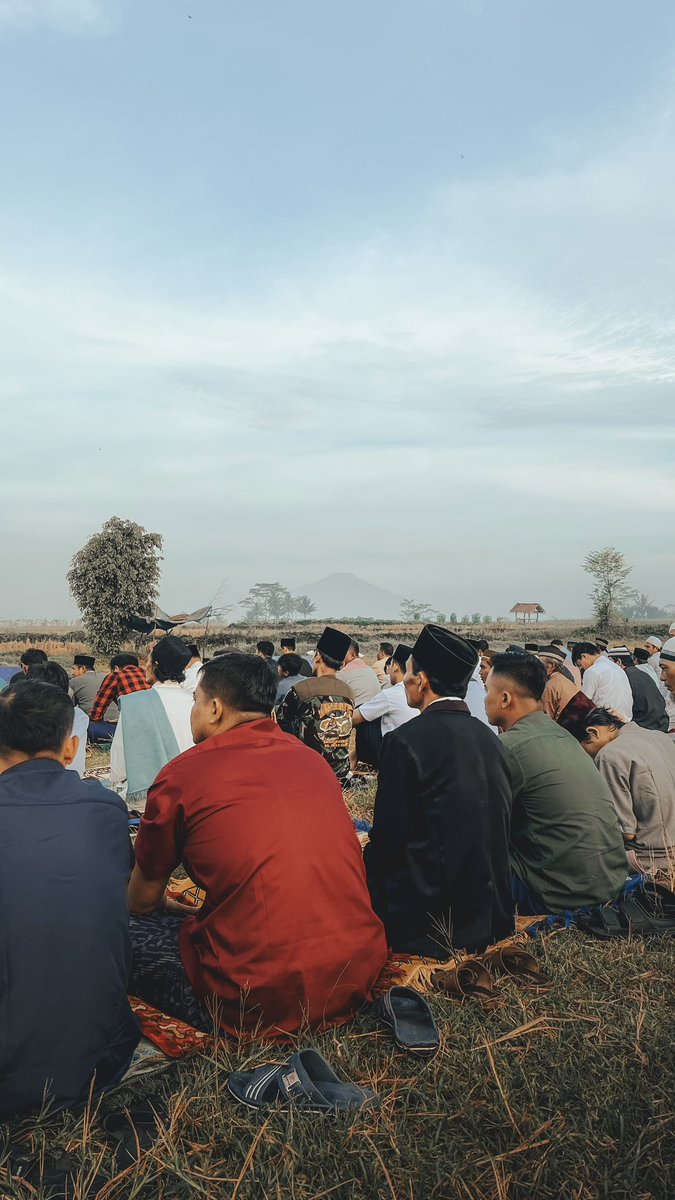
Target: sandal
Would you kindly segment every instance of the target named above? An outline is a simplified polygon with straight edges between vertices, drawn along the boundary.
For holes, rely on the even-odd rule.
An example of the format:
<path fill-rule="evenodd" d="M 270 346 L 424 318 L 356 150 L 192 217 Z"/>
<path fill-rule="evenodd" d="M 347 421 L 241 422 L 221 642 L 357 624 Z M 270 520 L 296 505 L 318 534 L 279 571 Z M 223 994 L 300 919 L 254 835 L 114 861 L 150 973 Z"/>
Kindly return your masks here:
<path fill-rule="evenodd" d="M 494 1011 L 504 1003 L 504 997 L 495 989 L 492 977 L 480 960 L 476 958 L 468 958 L 448 969 L 438 969 L 431 974 L 431 985 L 449 997 L 463 1002 L 469 999 L 476 999 L 486 1011 Z"/>
<path fill-rule="evenodd" d="M 552 984 L 552 980 L 541 968 L 535 956 L 519 947 L 507 946 L 496 947 L 488 951 L 482 956 L 482 960 L 486 967 L 496 975 L 506 975 L 517 980 L 522 986 L 532 990 L 543 991 L 548 990 Z"/>
<path fill-rule="evenodd" d="M 440 1036 L 430 1008 L 425 999 L 413 988 L 401 986 L 394 986 L 378 999 L 374 1007 L 377 1017 L 393 1031 L 396 1043 L 401 1049 L 418 1057 L 431 1058 L 437 1053 L 440 1047 Z"/>
<path fill-rule="evenodd" d="M 576 923 L 581 930 L 601 940 L 614 940 L 627 937 L 629 932 L 628 922 L 613 905 L 599 908 L 592 912 L 578 917 Z"/>
<path fill-rule="evenodd" d="M 227 1082 L 228 1089 L 234 1098 L 252 1108 L 260 1109 L 279 1100 L 284 1108 L 297 1107 L 309 1112 L 317 1113 L 359 1109 L 377 1099 L 373 1091 L 340 1080 L 325 1059 L 314 1049 L 306 1049 L 292 1055 L 286 1064 L 264 1064 L 252 1072 L 237 1072 L 230 1075 Z"/>

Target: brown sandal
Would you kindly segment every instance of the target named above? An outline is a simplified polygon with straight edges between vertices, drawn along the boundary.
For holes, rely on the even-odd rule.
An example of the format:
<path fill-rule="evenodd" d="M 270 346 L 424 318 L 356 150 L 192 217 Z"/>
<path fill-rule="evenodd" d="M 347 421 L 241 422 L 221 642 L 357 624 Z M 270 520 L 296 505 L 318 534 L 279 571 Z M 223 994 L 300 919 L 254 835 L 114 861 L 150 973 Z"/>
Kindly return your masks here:
<path fill-rule="evenodd" d="M 543 971 L 534 955 L 518 947 L 507 947 L 496 947 L 482 956 L 482 960 L 486 967 L 496 975 L 503 974 L 515 979 L 524 987 L 538 991 L 548 991 L 552 985 L 552 979 Z"/>
<path fill-rule="evenodd" d="M 431 976 L 431 985 L 448 997 L 462 1002 L 472 999 L 477 1000 L 485 1011 L 493 1011 L 504 1003 L 504 997 L 495 989 L 492 977 L 481 961 L 475 958 L 468 958 L 450 968 L 435 970 Z"/>

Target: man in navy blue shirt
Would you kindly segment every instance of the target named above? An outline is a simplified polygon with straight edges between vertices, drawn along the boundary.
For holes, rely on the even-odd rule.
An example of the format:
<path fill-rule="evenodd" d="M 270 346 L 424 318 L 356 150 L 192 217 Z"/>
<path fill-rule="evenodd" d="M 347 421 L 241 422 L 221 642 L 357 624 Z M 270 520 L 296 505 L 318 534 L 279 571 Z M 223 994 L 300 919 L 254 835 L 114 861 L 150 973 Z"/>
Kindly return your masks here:
<path fill-rule="evenodd" d="M 116 1084 L 126 1070 L 141 1034 L 126 995 L 130 956 L 126 891 L 131 866 L 126 805 L 112 792 L 65 769 L 77 753 L 78 738 L 72 736 L 73 710 L 68 696 L 53 685 L 24 679 L 0 694 L 0 1121 L 40 1106 L 45 1096 L 60 1107 L 85 1102 L 93 1079 L 95 1091 Z"/>

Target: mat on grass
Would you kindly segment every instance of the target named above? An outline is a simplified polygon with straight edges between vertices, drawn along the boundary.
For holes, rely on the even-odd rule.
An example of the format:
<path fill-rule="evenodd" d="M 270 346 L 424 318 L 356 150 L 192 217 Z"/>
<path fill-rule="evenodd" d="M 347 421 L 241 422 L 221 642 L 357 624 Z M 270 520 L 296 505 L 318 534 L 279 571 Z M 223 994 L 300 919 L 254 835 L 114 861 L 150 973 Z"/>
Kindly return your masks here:
<path fill-rule="evenodd" d="M 144 1036 L 170 1058 L 177 1059 L 203 1051 L 212 1040 L 212 1036 L 164 1013 L 136 997 L 129 995 L 129 1002 L 140 1023 Z"/>

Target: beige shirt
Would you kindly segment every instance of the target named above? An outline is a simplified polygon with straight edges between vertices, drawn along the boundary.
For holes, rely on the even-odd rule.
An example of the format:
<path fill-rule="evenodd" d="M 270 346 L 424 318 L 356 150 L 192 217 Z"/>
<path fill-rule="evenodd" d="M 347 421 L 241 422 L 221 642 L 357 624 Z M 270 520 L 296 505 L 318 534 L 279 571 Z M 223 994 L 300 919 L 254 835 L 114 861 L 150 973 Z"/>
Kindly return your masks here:
<path fill-rule="evenodd" d="M 640 854 L 664 858 L 666 849 L 675 847 L 675 743 L 667 734 L 641 728 L 631 721 L 621 729 L 617 737 L 602 749 L 595 758 L 596 766 L 608 784 L 624 835 L 629 839 L 636 838 L 629 844 Z"/>
<path fill-rule="evenodd" d="M 574 696 L 580 691 L 580 687 L 558 671 L 554 671 L 547 682 L 542 699 L 544 710 L 553 720 L 558 721 L 563 710 Z"/>

